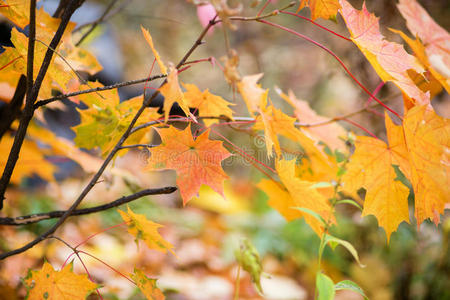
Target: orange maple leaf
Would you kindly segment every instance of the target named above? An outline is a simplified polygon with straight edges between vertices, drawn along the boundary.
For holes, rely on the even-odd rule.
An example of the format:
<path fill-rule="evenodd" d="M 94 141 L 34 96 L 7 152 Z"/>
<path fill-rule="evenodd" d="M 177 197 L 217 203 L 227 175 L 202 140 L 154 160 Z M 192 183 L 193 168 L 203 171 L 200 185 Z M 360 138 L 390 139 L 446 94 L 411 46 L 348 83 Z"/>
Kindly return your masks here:
<path fill-rule="evenodd" d="M 320 18 L 335 20 L 336 19 L 336 15 L 340 6 L 338 0 L 301 0 L 300 5 L 297 11 L 298 13 L 302 9 L 307 6 L 310 8 L 312 21 L 318 18 Z"/>
<path fill-rule="evenodd" d="M 117 210 L 121 216 L 123 220 L 127 223 L 128 227 L 128 232 L 136 238 L 136 243 L 138 246 L 138 240 L 143 240 L 148 247 L 164 253 L 168 251 L 175 255 L 172 249 L 174 246 L 170 243 L 162 238 L 158 231 L 159 227 L 160 228 L 164 226 L 146 219 L 145 215 L 134 213 L 127 205 L 127 212 Z"/>
<path fill-rule="evenodd" d="M 148 300 L 164 300 L 165 298 L 164 294 L 161 291 L 156 285 L 156 279 L 148 278 L 143 271 L 136 268 L 134 270 L 134 274 L 129 275 L 135 282 L 138 287 Z"/>
<path fill-rule="evenodd" d="M 44 262 L 42 269 L 38 271 L 31 271 L 30 275 L 25 280 L 25 281 L 29 288 L 28 292 L 27 299 L 32 300 L 39 300 L 44 299 L 53 300 L 67 299 L 80 300 L 84 300 L 88 294 L 96 288 L 98 285 L 90 281 L 86 275 L 78 275 L 72 272 L 73 263 L 68 264 L 60 271 L 55 271 L 51 265 L 47 262 Z"/>
<path fill-rule="evenodd" d="M 183 130 L 178 130 L 172 126 L 165 129 L 156 129 L 161 137 L 162 141 L 161 145 L 151 149 L 150 148 L 151 156 L 148 161 L 148 170 L 165 169 L 172 169 L 176 170 L 177 176 L 177 182 L 184 205 L 193 197 L 197 195 L 202 184 L 208 185 L 214 190 L 223 196 L 223 181 L 228 178 L 221 166 L 221 161 L 227 158 L 231 155 L 223 146 L 221 141 L 209 140 L 209 129 L 204 132 L 194 140 L 189 125 Z"/>
<path fill-rule="evenodd" d="M 262 73 L 248 76 L 244 76 L 241 81 L 238 82 L 237 86 L 240 93 L 251 115 L 253 115 L 258 109 L 261 99 L 265 97 L 264 95 L 267 90 L 262 89 L 260 84 L 257 83 L 263 75 Z"/>
<path fill-rule="evenodd" d="M 147 30 L 141 26 L 142 34 L 143 32 L 144 37 L 151 48 L 152 51 L 159 66 L 160 70 L 163 74 L 167 74 L 167 69 L 162 60 L 161 59 L 159 54 L 154 46 L 152 38 L 148 30 Z"/>
<path fill-rule="evenodd" d="M 276 169 L 281 181 L 282 185 L 271 180 L 263 179 L 257 186 L 269 196 L 269 200 L 268 204 L 279 212 L 288 222 L 297 218 L 304 217 L 306 221 L 319 236 L 323 233 L 323 224 L 310 214 L 295 209 L 293 207 L 306 208 L 320 215 L 326 222 L 335 223 L 335 218 L 332 212 L 332 209 L 327 199 L 328 191 L 321 191 L 313 186 L 316 182 L 305 181 L 295 176 L 295 160 L 279 160 L 276 165 Z"/>
<path fill-rule="evenodd" d="M 429 104 L 430 100 L 429 95 L 421 91 L 407 73 L 408 70 L 413 70 L 420 74 L 424 71 L 423 67 L 420 65 L 415 57 L 407 53 L 401 44 L 387 41 L 380 32 L 378 18 L 373 14 L 369 13 L 364 3 L 361 10 L 356 10 L 345 0 L 340 0 L 341 7 L 340 12 L 345 21 L 352 40 L 364 54 L 377 73 L 383 81 L 392 81 L 413 103 L 422 104 Z"/>
<path fill-rule="evenodd" d="M 216 117 L 225 116 L 230 119 L 232 118 L 233 111 L 228 107 L 233 104 L 225 100 L 221 97 L 213 94 L 207 89 L 202 92 L 198 87 L 193 84 L 186 84 L 182 83 L 183 87 L 187 90 L 184 94 L 185 100 L 188 106 L 193 108 L 197 108 L 199 112 L 199 116 L 209 116 Z M 214 123 L 218 123 L 218 120 L 210 119 L 204 119 L 205 126 L 209 126 Z"/>

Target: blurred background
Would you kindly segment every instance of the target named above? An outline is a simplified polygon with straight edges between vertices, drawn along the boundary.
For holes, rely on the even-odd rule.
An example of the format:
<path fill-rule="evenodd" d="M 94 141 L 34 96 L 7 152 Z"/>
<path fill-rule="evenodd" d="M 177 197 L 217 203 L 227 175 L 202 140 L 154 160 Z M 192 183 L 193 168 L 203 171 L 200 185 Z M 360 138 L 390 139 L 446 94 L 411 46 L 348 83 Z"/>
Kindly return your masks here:
<path fill-rule="evenodd" d="M 82 249 L 100 258 L 124 274 L 130 274 L 136 265 L 158 280 L 158 286 L 166 293 L 167 299 L 234 299 L 237 266 L 234 254 L 241 239 L 248 238 L 259 251 L 266 275 L 262 279 L 263 295 L 258 295 L 247 272 L 240 272 L 240 299 L 313 299 L 319 239 L 303 220 L 287 222 L 267 204 L 267 196 L 254 186 L 264 175 L 239 156 L 234 156 L 223 163 L 231 179 L 225 182 L 226 201 L 208 188 L 202 188 L 200 199 L 194 200 L 183 208 L 179 194 L 146 197 L 129 204 L 133 210 L 164 226 L 161 231 L 162 235 L 175 246 L 177 257 L 149 250 L 142 244 L 138 248 L 123 226 L 111 229 L 90 240 Z M 450 299 L 450 221 L 447 214 L 438 228 L 427 222 L 419 226 L 402 223 L 387 245 L 385 234 L 373 216 L 362 218 L 358 209 L 347 207 L 338 211 L 338 226 L 332 229 L 333 234 L 352 243 L 358 251 L 365 268 L 360 268 L 345 250 L 325 250 L 323 269 L 335 282 L 349 278 L 360 285 L 371 299 L 379 300 L 400 299 Z M 316 46 L 278 29 L 256 22 L 236 22 L 237 30 L 228 32 L 230 46 L 240 55 L 239 71 L 242 76 L 263 73 L 262 87 L 270 89 L 269 95 L 276 107 L 291 115 L 293 109 L 275 93 L 275 86 L 284 91 L 292 90 L 297 98 L 308 101 L 314 110 L 327 117 L 339 116 L 364 108 L 369 98 L 351 79 L 334 58 Z M 96 76 L 104 85 L 147 77 L 154 58 L 140 31 L 141 24 L 151 32 L 155 45 L 164 61 L 177 63 L 197 38 L 202 29 L 195 4 L 181 0 L 120 0 L 115 2 L 106 18 L 81 45 L 95 54 L 105 69 Z M 76 165 L 62 167 L 61 180 L 46 184 L 36 183 L 36 179 L 26 180 L 10 194 L 13 216 L 58 209 L 69 206 L 89 179 Z M 132 176 L 132 181 L 112 176 L 96 186 L 83 203 L 89 207 L 110 201 L 141 188 L 175 185 L 175 172 L 140 172 L 148 152 L 141 150 L 117 159 L 114 166 Z M 58 242 L 40 244 L 24 254 L 12 257 L 0 263 L 0 299 L 22 299 L 26 293 L 20 282 L 30 268 L 40 268 L 44 257 L 55 266 L 60 266 L 72 251 Z M 325 45 L 339 56 L 359 80 L 372 92 L 382 82 L 365 58 L 352 43 L 330 34 L 308 22 L 288 15 L 278 15 L 270 20 L 300 32 Z M 249 116 L 243 101 L 226 82 L 220 67 L 202 61 L 180 74 L 180 80 L 210 91 L 234 103 L 235 116 Z M 95 280 L 104 286 L 101 291 L 105 299 L 143 299 L 134 286 L 121 276 L 95 259 L 83 255 L 83 260 Z M 118 213 L 113 209 L 96 215 L 72 218 L 60 231 L 62 238 L 76 244 L 91 234 L 122 222 Z M 367 1 L 368 10 L 380 17 L 381 31 L 389 40 L 401 43 L 401 39 L 386 28 L 391 27 L 409 33 L 394 0 Z M 0 227 L 1 238 L 0 250 L 20 246 L 48 228 L 55 221 L 47 221 L 19 228 Z M 79 120 L 73 103 L 65 100 L 64 106 L 46 109 L 45 116 L 59 134 L 73 138 L 71 129 Z M 213 57 L 218 61 L 226 55 L 223 28 L 216 27 L 192 56 L 192 60 Z M 261 160 L 265 159 L 264 146 L 252 135 L 221 126 L 220 131 L 247 152 Z M 87 1 L 72 19 L 80 25 L 96 21 L 112 1 Z M 377 106 L 374 111 L 355 115 L 351 120 L 369 129 L 381 138 L 385 138 L 382 110 Z M 450 1 L 419 1 L 437 23 L 447 30 L 450 26 Z M 402 95 L 395 86 L 388 82 L 378 93 L 379 99 L 389 99 L 388 105 L 398 111 L 402 112 Z M 434 96 L 433 105 L 439 115 L 450 118 L 450 97 L 443 91 Z M 143 93 L 144 83 L 119 89 L 121 101 Z M 348 37 L 343 20 L 338 16 L 336 23 L 320 19 L 317 23 Z M 41 0 L 41 5 L 50 13 L 56 8 L 58 1 Z M 335 299 L 363 299 L 355 293 L 340 292 Z M 242 15 L 254 16 L 262 5 L 249 9 L 248 0 Z M 289 1 L 278 0 L 269 5 L 266 11 L 285 6 Z M 365 135 L 360 129 L 344 122 L 340 124 L 358 135 Z M 5 21 L 0 19 L 5 33 L 12 27 Z M 84 268 L 76 261 L 75 270 L 83 274 Z M 359 10 L 363 1 L 349 1 Z M 154 81 L 149 86 L 158 87 L 161 82 Z M 306 8 L 300 14 L 310 17 Z M 2 39 L 2 44 L 7 45 L 8 37 Z M 239 1 L 228 1 L 231 7 Z"/>

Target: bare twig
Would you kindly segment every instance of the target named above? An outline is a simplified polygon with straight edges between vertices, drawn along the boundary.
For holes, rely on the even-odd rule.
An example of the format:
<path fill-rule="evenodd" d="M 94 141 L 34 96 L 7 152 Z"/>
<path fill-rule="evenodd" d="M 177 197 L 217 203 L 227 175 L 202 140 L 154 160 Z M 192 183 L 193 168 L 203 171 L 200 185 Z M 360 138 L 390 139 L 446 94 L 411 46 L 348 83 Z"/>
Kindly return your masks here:
<path fill-rule="evenodd" d="M 74 210 L 71 216 L 89 214 L 107 210 L 108 209 L 119 206 L 126 203 L 136 200 L 145 196 L 152 195 L 168 194 L 172 193 L 178 189 L 175 187 L 162 187 L 164 188 L 149 189 L 143 190 L 128 196 L 124 196 L 116 200 L 106 204 L 88 208 Z M 50 212 L 40 213 L 28 215 L 12 218 L 0 218 L 0 225 L 7 225 L 14 226 L 30 224 L 39 222 L 45 220 L 61 217 L 66 211 L 52 211 Z"/>
<path fill-rule="evenodd" d="M 25 137 L 28 126 L 34 114 L 34 104 L 36 100 L 45 75 L 51 62 L 53 54 L 52 50 L 48 49 L 45 55 L 37 77 L 31 89 L 27 93 L 26 103 L 20 121 L 19 126 L 2 175 L 0 182 L 0 210 L 3 206 L 4 195 L 19 156 L 20 151 Z M 73 13 L 85 0 L 72 0 L 69 5 L 65 10 L 62 17 L 61 22 L 49 46 L 55 49 L 59 43 Z M 34 51 L 29 56 L 28 61 L 34 61 Z M 30 36 L 29 39 L 34 41 L 34 37 Z M 30 14 L 30 16 L 34 16 L 36 13 Z M 26 72 L 32 74 L 30 70 Z M 31 86 L 28 82 L 27 87 Z M 30 20 L 30 23 L 35 22 Z"/>
<path fill-rule="evenodd" d="M 99 24 L 102 22 L 113 7 L 119 0 L 112 0 L 105 10 L 103 14 L 100 17 L 100 18 L 95 21 L 91 24 L 91 26 L 87 32 L 83 34 L 83 35 L 80 39 L 75 45 L 75 46 L 79 46 L 93 31 L 97 26 Z"/>
<path fill-rule="evenodd" d="M 140 79 L 133 80 L 122 82 L 107 86 L 93 88 L 70 93 L 64 94 L 59 95 L 51 98 L 38 101 L 35 103 L 34 108 L 35 109 L 50 103 L 56 101 L 75 96 L 85 94 L 96 92 L 118 88 L 132 85 L 163 78 L 167 76 L 166 74 L 157 75 Z"/>

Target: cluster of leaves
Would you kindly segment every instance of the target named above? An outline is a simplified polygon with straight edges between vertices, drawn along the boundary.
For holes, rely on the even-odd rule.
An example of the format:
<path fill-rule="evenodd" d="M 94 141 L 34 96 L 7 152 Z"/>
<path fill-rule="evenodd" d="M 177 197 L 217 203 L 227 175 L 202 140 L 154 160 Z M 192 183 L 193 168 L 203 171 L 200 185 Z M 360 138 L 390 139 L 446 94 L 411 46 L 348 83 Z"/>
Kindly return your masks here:
<path fill-rule="evenodd" d="M 450 58 L 448 54 L 449 34 L 432 20 L 422 7 L 414 0 L 401 0 L 398 7 L 415 39 L 395 30 L 415 52 L 410 55 L 401 44 L 388 41 L 380 32 L 378 19 L 363 6 L 361 10 L 355 9 L 345 0 L 310 1 L 302 0 L 299 9 L 309 6 L 313 20 L 319 18 L 335 20 L 339 12 L 349 31 L 351 40 L 361 51 L 384 82 L 393 82 L 403 93 L 405 114 L 397 117 L 397 126 L 386 112 L 387 143 L 375 137 L 357 136 L 342 127 L 315 113 L 305 101 L 298 100 L 293 93 L 276 92 L 295 110 L 295 117 L 291 117 L 273 105 L 267 91 L 258 82 L 263 74 L 241 76 L 238 71 L 237 53 L 230 50 L 224 69 L 224 77 L 240 93 L 251 117 L 251 129 L 258 134 L 262 130 L 268 157 L 274 160 L 274 169 L 254 160 L 272 173 L 256 185 L 269 197 L 269 205 L 275 209 L 288 221 L 303 218 L 321 238 L 320 259 L 325 245 L 343 245 L 358 261 L 358 255 L 352 245 L 329 234 L 330 227 L 336 224 L 335 205 L 350 204 L 362 207 L 362 216 L 374 215 L 389 238 L 402 221 L 410 222 L 408 195 L 413 192 L 415 217 L 418 226 L 428 218 L 439 224 L 450 194 L 449 166 L 450 122 L 436 114 L 429 101 L 438 92 L 421 83 L 426 80 L 449 92 Z M 171 169 L 176 171 L 176 181 L 184 205 L 198 195 L 203 184 L 223 196 L 223 183 L 228 177 L 220 164 L 232 154 L 226 148 L 233 148 L 238 155 L 246 155 L 213 128 L 222 119 L 231 121 L 239 119 L 230 108 L 233 104 L 207 90 L 203 91 L 193 84 L 179 83 L 179 70 L 170 64 L 168 68 L 155 48 L 150 32 L 142 28 L 143 36 L 150 46 L 161 72 L 168 77 L 158 91 L 165 97 L 163 117 L 154 109 L 146 107 L 124 145 L 151 144 L 153 128 L 160 135 L 161 144 L 151 148 L 145 171 Z M 98 149 L 105 158 L 117 145 L 144 102 L 143 95 L 120 103 L 116 90 L 81 95 L 71 101 L 82 102 L 89 108 L 80 110 L 81 123 L 73 128 L 76 134 L 75 143 L 55 137 L 46 127 L 44 119 L 31 125 L 12 179 L 16 184 L 23 177 L 36 173 L 45 179 L 51 180 L 55 167 L 46 160 L 45 155 L 64 155 L 78 162 L 88 173 L 96 171 L 100 159 L 77 149 Z M 96 82 L 81 82 L 70 74 L 75 70 L 94 74 L 102 68 L 89 52 L 73 45 L 71 33 L 76 25 L 71 22 L 58 48 L 39 94 L 39 99 L 51 98 L 53 89 L 64 93 L 103 86 Z M 41 271 L 32 271 L 27 281 L 30 299 L 61 298 L 81 299 L 97 287 L 84 276 L 72 274 L 70 264 L 57 272 L 46 262 Z M 7 48 L 0 56 L 0 80 L 14 86 L 21 74 L 26 74 L 27 36 L 13 28 L 11 40 L 15 47 Z M 149 248 L 174 254 L 173 246 L 158 234 L 159 225 L 129 210 L 119 212 L 128 226 L 128 230 L 137 240 L 142 239 Z M 41 9 L 37 11 L 37 31 L 34 65 L 37 69 L 60 22 Z M 0 12 L 21 30 L 29 23 L 29 1 L 1 1 Z M 332 299 L 336 290 L 349 289 L 364 294 L 352 281 L 334 282 L 319 270 L 316 281 L 320 299 Z M 131 277 L 148 299 L 164 299 L 155 282 L 137 268 Z M 252 276 L 258 287 L 261 270 L 251 246 L 246 245 L 237 260 Z M 231 23 L 238 10 L 232 10 L 222 1 L 211 1 L 221 20 L 233 29 Z M 1 153 L 8 153 L 14 138 L 5 134 L 0 143 Z M 302 149 L 302 154 L 293 159 L 287 159 L 285 144 Z M 187 117 L 169 116 L 170 108 L 177 102 Z M 173 120 L 190 123 L 181 130 L 168 123 Z M 210 132 L 222 137 L 225 142 L 210 139 Z M 50 146 L 45 151 L 36 145 L 37 140 Z M 358 190 L 365 188 L 365 198 L 361 199 Z M 199 128 L 193 137 L 192 123 Z M 0 166 L 6 165 L 2 156 Z M 301 126 L 316 123 L 316 126 Z"/>

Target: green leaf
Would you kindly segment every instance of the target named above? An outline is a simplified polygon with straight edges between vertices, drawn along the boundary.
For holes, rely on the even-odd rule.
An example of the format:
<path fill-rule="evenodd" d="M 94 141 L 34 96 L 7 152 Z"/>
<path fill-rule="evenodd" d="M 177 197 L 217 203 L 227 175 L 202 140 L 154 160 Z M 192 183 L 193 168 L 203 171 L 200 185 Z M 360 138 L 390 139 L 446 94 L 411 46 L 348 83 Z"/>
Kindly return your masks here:
<path fill-rule="evenodd" d="M 323 245 L 329 243 L 333 250 L 334 250 L 337 245 L 341 245 L 347 249 L 352 255 L 360 266 L 361 267 L 366 267 L 360 262 L 358 254 L 356 250 L 353 245 L 349 242 L 335 237 L 327 234 L 325 237 L 325 243 L 324 241 Z M 322 246 L 319 250 L 321 254 L 323 251 L 324 246 Z"/>
<path fill-rule="evenodd" d="M 343 200 L 339 200 L 335 203 L 338 204 L 348 204 L 352 205 L 356 207 L 360 210 L 362 211 L 362 207 L 355 201 L 351 199 L 341 199 Z"/>
<path fill-rule="evenodd" d="M 318 272 L 316 276 L 316 288 L 319 294 L 317 299 L 320 300 L 333 300 L 335 295 L 335 289 L 333 281 L 327 276 L 324 274 L 320 272 Z"/>
<path fill-rule="evenodd" d="M 337 283 L 334 288 L 336 291 L 339 290 L 350 290 L 360 294 L 360 295 L 364 297 L 365 300 L 368 300 L 368 298 L 365 294 L 363 290 L 359 287 L 359 285 L 354 282 L 350 280 L 344 280 Z"/>

